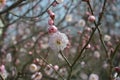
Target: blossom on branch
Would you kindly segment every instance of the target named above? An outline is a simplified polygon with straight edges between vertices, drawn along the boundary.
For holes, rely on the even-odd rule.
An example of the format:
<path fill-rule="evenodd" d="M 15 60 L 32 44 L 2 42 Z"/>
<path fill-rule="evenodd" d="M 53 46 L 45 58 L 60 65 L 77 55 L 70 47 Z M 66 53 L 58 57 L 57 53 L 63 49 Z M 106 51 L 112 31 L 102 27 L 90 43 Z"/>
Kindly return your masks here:
<path fill-rule="evenodd" d="M 57 32 L 51 35 L 50 34 L 49 41 L 49 45 L 52 50 L 56 51 L 60 51 L 61 50 L 62 51 L 66 48 L 68 43 L 69 43 L 69 41 L 66 35 L 65 34 L 58 31 Z"/>

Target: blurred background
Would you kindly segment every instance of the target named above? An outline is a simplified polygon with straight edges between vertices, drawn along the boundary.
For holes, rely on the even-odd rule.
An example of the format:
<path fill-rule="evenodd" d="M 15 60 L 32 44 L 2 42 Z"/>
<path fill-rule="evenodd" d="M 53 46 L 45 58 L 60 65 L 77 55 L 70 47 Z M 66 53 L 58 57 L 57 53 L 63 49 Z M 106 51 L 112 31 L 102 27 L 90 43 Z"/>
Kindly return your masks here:
<path fill-rule="evenodd" d="M 47 12 L 48 9 L 52 10 L 55 14 L 55 18 L 54 23 L 57 28 L 68 36 L 70 43 L 70 47 L 65 49 L 63 52 L 64 54 L 71 63 L 73 63 L 75 59 L 79 54 L 81 50 L 89 39 L 92 32 L 95 27 L 94 22 L 89 21 L 88 18 L 91 14 L 90 9 L 86 1 L 78 0 L 64 0 L 60 3 L 55 4 L 56 0 L 7 0 L 4 2 L 0 2 L 0 58 L 0 73 L 2 77 L 6 80 L 63 80 L 67 80 L 69 73 L 69 68 L 65 61 L 60 54 L 50 49 L 48 44 L 49 38 L 48 30 L 49 25 L 48 24 L 49 16 Z M 120 5 L 120 0 L 107 0 L 103 16 L 100 23 L 99 28 L 101 32 L 102 41 L 103 41 L 107 49 L 107 53 L 105 50 L 101 42 L 98 30 L 94 33 L 91 41 L 85 49 L 83 53 L 80 58 L 74 66 L 71 78 L 71 80 L 109 80 L 110 75 L 114 77 L 119 77 L 120 68 L 120 49 L 118 45 L 120 42 Z M 97 23 L 104 1 L 104 0 L 89 0 Z M 115 49 L 116 50 L 115 54 L 111 54 L 114 53 Z M 116 71 L 116 67 L 119 69 Z M 111 56 L 113 56 L 111 61 Z"/>

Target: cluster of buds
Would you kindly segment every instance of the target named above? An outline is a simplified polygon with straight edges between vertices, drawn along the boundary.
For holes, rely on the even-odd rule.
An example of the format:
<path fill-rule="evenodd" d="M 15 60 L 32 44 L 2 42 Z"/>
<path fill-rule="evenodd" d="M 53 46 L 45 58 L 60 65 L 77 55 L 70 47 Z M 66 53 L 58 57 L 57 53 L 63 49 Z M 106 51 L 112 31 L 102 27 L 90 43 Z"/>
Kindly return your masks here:
<path fill-rule="evenodd" d="M 56 26 L 54 24 L 55 15 L 53 11 L 51 10 L 49 10 L 47 11 L 50 18 L 48 21 L 49 26 L 48 29 L 48 33 L 50 34 L 49 41 L 49 45 L 51 49 L 58 52 L 64 50 L 64 48 L 66 48 L 69 42 L 68 37 L 63 33 L 62 33 L 59 31 L 58 30 Z"/>
<path fill-rule="evenodd" d="M 55 14 L 50 10 L 48 10 L 48 15 L 49 13 L 50 19 L 48 21 L 49 26 L 48 31 L 50 34 L 53 33 L 57 32 L 58 29 L 57 28 L 54 24 Z"/>

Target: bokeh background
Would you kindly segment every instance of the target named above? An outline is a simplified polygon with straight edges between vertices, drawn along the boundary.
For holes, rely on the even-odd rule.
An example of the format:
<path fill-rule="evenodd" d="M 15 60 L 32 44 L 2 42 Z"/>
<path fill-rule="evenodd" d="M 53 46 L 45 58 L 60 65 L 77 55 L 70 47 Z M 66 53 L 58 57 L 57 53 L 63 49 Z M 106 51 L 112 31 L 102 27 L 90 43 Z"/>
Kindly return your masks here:
<path fill-rule="evenodd" d="M 64 80 L 61 78 L 67 79 L 69 72 L 69 68 L 65 61 L 59 53 L 54 51 L 50 49 L 48 44 L 49 36 L 47 28 L 49 27 L 48 22 L 49 16 L 47 12 L 48 9 L 52 10 L 55 14 L 55 19 L 54 23 L 57 28 L 68 36 L 70 43 L 70 47 L 65 49 L 63 52 L 64 54 L 71 63 L 75 60 L 76 56 L 78 56 L 80 51 L 89 39 L 93 28 L 95 28 L 94 22 L 90 22 L 88 19 L 90 13 L 90 9 L 88 5 L 85 1 L 79 0 L 65 0 L 61 3 L 56 5 L 57 6 L 53 5 L 54 0 L 22 0 L 24 1 L 18 0 L 6 0 L 5 4 L 1 7 L 0 14 L 0 72 L 1 76 L 6 80 Z M 93 74 L 99 78 L 99 80 L 109 80 L 109 75 L 116 76 L 117 71 L 113 68 L 120 66 L 120 49 L 118 45 L 120 42 L 120 6 L 120 0 L 107 0 L 103 16 L 99 27 L 102 36 L 102 40 L 105 44 L 107 51 L 108 57 L 100 40 L 99 32 L 96 30 L 92 39 L 84 51 L 80 58 L 74 66 L 71 78 L 71 80 L 98 80 L 97 78 L 93 79 L 90 79 L 90 75 Z M 103 5 L 104 0 L 89 0 L 93 10 L 97 22 Z M 37 76 L 42 78 L 36 79 L 36 76 L 35 76 L 39 71 L 39 76 Z M 36 71 L 31 71 L 31 65 L 33 70 L 37 67 Z M 115 54 L 111 54 L 116 50 Z M 4 66 L 4 72 L 2 70 Z M 112 60 L 110 59 L 113 55 Z M 118 46 L 117 51 L 116 46 Z M 59 76 L 61 74 L 62 78 Z M 54 70 L 54 68 L 58 70 Z M 16 4 L 18 5 L 13 5 Z M 111 75 L 110 73 L 111 70 Z"/>

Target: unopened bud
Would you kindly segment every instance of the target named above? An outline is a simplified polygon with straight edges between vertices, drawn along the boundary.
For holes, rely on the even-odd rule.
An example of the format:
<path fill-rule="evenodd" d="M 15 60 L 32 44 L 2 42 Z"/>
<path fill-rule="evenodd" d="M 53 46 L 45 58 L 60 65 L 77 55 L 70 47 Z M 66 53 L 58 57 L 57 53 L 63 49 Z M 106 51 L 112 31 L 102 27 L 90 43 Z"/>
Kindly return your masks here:
<path fill-rule="evenodd" d="M 48 32 L 50 33 L 54 33 L 58 31 L 56 30 L 58 30 L 56 26 L 52 25 L 48 28 Z"/>
<path fill-rule="evenodd" d="M 50 17 L 53 21 L 55 18 L 55 14 L 50 10 L 47 11 L 50 16 Z"/>
<path fill-rule="evenodd" d="M 94 22 L 95 20 L 95 16 L 92 15 L 88 17 L 88 19 L 90 22 Z"/>

